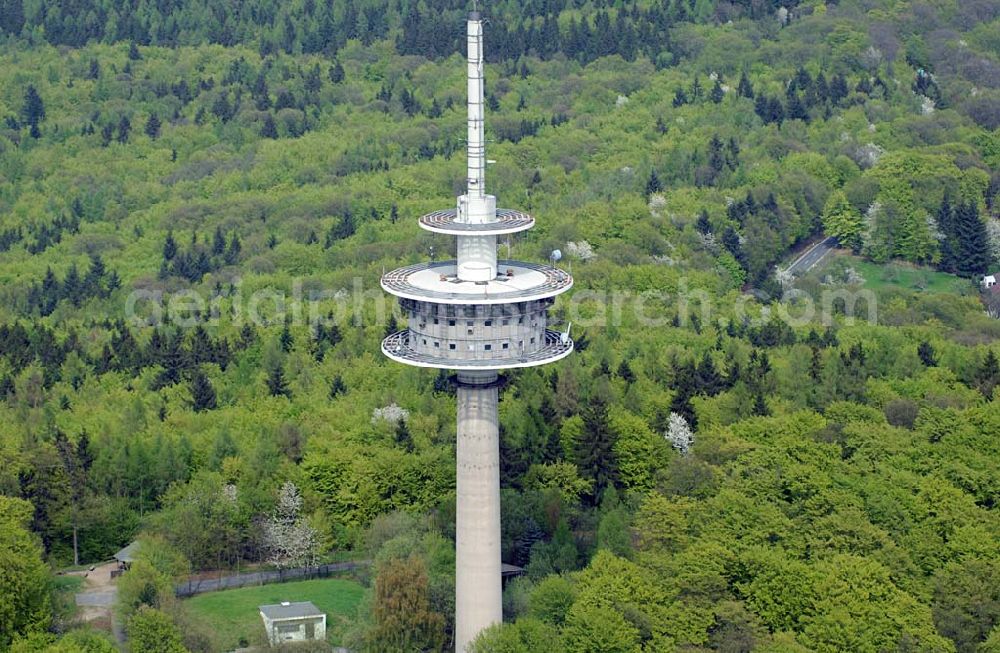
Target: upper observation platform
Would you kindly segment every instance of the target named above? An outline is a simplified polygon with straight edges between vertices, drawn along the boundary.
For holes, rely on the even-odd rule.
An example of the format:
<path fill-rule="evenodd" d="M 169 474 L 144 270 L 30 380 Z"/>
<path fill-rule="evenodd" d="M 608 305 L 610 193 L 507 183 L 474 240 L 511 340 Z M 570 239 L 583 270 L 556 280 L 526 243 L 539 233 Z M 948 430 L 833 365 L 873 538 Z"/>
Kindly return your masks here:
<path fill-rule="evenodd" d="M 541 342 L 528 351 L 521 347 L 514 349 L 491 349 L 478 347 L 473 351 L 467 351 L 464 347 L 456 352 L 449 350 L 443 350 L 439 353 L 430 353 L 426 349 L 414 346 L 414 334 L 407 329 L 388 335 L 382 343 L 383 354 L 389 358 L 401 363 L 419 367 L 443 369 L 452 369 L 460 371 L 513 369 L 539 366 L 565 358 L 574 350 L 574 343 L 567 335 L 553 330 L 545 330 Z"/>
<path fill-rule="evenodd" d="M 420 227 L 428 231 L 441 234 L 461 236 L 466 235 L 503 235 L 515 233 L 531 229 L 534 225 L 534 218 L 526 213 L 511 209 L 495 209 L 496 221 L 476 223 L 465 222 L 460 220 L 459 211 L 453 208 L 433 212 L 422 216 L 419 220 Z"/>
<path fill-rule="evenodd" d="M 381 280 L 381 285 L 384 290 L 400 298 L 447 304 L 499 304 L 537 300 L 556 296 L 570 289 L 573 283 L 572 277 L 565 272 L 551 266 L 519 261 L 499 260 L 497 264 L 497 277 L 487 281 L 462 281 L 457 275 L 456 261 L 422 263 L 397 269 L 384 275 Z"/>

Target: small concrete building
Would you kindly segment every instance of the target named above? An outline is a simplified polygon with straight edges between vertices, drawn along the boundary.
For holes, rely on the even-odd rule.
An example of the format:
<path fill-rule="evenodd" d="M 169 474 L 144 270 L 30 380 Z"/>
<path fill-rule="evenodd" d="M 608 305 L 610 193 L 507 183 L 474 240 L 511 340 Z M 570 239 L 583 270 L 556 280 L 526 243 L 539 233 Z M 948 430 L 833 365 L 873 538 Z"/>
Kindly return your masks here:
<path fill-rule="evenodd" d="M 290 641 L 325 640 L 326 634 L 326 614 L 310 602 L 283 602 L 275 605 L 264 605 L 259 607 L 260 612 L 270 644 L 275 645 Z"/>
<path fill-rule="evenodd" d="M 995 274 L 985 275 L 981 281 L 981 287 L 985 290 L 993 289 L 998 286 L 997 278 L 1000 276 L 1000 273 Z"/>

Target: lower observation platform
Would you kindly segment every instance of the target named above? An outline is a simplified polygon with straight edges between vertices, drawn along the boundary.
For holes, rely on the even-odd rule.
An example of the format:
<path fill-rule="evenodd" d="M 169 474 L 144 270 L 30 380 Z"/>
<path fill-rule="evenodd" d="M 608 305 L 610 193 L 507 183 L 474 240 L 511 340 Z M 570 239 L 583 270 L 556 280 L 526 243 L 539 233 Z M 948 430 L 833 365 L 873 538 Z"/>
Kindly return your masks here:
<path fill-rule="evenodd" d="M 534 225 L 534 220 L 530 215 L 523 212 L 511 209 L 496 209 L 496 222 L 478 223 L 459 222 L 457 209 L 444 209 L 424 215 L 419 220 L 420 227 L 430 232 L 452 235 L 470 235 L 474 234 L 493 235 L 503 235 L 515 233 L 529 229 Z"/>
<path fill-rule="evenodd" d="M 544 265 L 518 261 L 500 260 L 497 264 L 498 275 L 494 280 L 479 282 L 458 280 L 455 261 L 423 263 L 397 269 L 387 273 L 381 278 L 381 286 L 385 291 L 402 298 L 448 304 L 496 304 L 537 300 L 555 296 L 569 290 L 573 282 L 571 276 L 560 269 Z"/>
<path fill-rule="evenodd" d="M 557 361 L 567 356 L 573 351 L 574 345 L 572 340 L 557 331 L 545 330 L 545 342 L 539 347 L 518 357 L 503 356 L 498 350 L 492 355 L 488 352 L 478 352 L 474 354 L 463 354 L 463 358 L 449 357 L 445 354 L 437 356 L 420 353 L 409 345 L 410 331 L 405 329 L 388 336 L 382 343 L 382 352 L 389 358 L 401 363 L 419 367 L 457 370 L 457 371 L 514 369 L 537 366 Z"/>

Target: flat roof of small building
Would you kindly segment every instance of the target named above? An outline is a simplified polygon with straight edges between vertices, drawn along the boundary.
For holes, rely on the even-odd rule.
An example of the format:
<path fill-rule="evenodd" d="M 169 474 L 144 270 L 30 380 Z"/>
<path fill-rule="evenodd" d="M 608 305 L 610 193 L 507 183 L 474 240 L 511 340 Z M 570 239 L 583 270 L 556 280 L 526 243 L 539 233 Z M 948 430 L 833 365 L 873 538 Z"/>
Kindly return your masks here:
<path fill-rule="evenodd" d="M 312 602 L 283 602 L 279 604 L 267 605 L 258 606 L 260 611 L 266 618 L 272 620 L 277 620 L 325 616 L 325 613 L 317 608 Z"/>
<path fill-rule="evenodd" d="M 121 562 L 130 563 L 134 561 L 135 557 L 139 550 L 141 545 L 140 541 L 134 541 L 117 552 L 114 556 L 115 559 Z"/>

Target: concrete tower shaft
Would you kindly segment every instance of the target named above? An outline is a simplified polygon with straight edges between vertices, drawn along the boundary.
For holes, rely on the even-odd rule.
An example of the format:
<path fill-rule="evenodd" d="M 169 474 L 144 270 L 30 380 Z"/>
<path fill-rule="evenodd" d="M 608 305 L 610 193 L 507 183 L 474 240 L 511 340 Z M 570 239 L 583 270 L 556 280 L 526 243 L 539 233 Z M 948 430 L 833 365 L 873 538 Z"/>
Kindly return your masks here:
<path fill-rule="evenodd" d="M 457 400 L 456 549 L 456 652 L 463 653 L 482 629 L 502 620 L 500 499 L 499 494 L 499 447 L 497 374 L 492 371 L 460 372 L 457 381 Z"/>

